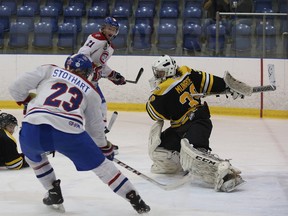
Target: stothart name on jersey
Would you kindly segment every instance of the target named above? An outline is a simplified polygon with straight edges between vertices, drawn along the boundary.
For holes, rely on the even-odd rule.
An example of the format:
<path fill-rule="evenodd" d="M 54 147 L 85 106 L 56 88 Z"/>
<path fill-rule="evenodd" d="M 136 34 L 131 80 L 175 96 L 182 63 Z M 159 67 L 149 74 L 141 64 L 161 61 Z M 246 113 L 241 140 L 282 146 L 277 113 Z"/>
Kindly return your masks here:
<path fill-rule="evenodd" d="M 53 74 L 52 72 L 52 77 L 55 77 L 63 79 L 79 87 L 83 92 L 87 93 L 91 88 L 90 86 L 79 77 L 78 76 L 68 72 L 64 70 L 58 69 L 54 69 Z"/>
<path fill-rule="evenodd" d="M 189 76 L 185 78 L 180 84 L 175 87 L 175 89 L 179 94 L 183 92 L 188 86 L 189 88 L 189 86 L 192 82 Z"/>

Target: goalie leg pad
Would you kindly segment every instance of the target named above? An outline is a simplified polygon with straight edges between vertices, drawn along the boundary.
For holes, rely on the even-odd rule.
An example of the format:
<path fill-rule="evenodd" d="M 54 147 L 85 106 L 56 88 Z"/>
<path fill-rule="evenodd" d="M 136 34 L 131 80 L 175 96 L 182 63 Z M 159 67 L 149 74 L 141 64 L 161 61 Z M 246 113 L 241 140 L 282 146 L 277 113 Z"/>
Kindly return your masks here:
<path fill-rule="evenodd" d="M 164 122 L 165 121 L 157 121 L 157 122 L 153 124 L 150 130 L 148 145 L 148 153 L 151 159 L 153 160 L 153 156 L 152 155 L 156 148 L 160 145 L 161 141 L 160 137 L 162 129 Z"/>
<path fill-rule="evenodd" d="M 208 183 L 214 186 L 215 191 L 220 191 L 229 192 L 235 189 L 239 185 L 244 182 L 239 174 L 242 172 L 237 169 L 230 164 L 229 160 L 224 160 L 212 154 L 205 152 L 200 151 L 192 147 L 187 139 L 182 139 L 181 141 L 180 162 L 184 171 L 188 171 L 194 175 L 201 178 L 203 181 Z"/>
<path fill-rule="evenodd" d="M 173 174 L 183 170 L 182 169 L 180 162 L 180 154 L 178 153 L 180 152 L 167 150 L 161 147 L 157 147 L 153 153 L 152 152 L 151 158 L 153 161 L 153 163 L 151 167 L 151 172 L 157 174 Z"/>

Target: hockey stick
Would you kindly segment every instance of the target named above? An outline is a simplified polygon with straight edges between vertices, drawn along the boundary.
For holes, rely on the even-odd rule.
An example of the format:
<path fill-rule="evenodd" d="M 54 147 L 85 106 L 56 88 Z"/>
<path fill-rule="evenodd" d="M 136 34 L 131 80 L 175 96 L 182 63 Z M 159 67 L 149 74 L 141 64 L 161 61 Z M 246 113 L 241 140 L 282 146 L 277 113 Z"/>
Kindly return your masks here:
<path fill-rule="evenodd" d="M 275 91 L 276 89 L 275 69 L 274 64 L 268 64 L 268 76 L 270 84 L 271 85 L 259 86 L 251 87 L 253 88 L 252 93 L 257 93 L 269 91 Z M 201 93 L 191 94 L 192 98 L 194 96 L 198 96 L 202 97 L 212 95 L 217 95 L 215 96 L 222 94 L 228 94 L 230 93 L 229 90 L 218 93 L 212 93 L 214 92 L 208 93 Z"/>
<path fill-rule="evenodd" d="M 137 84 L 137 83 L 141 76 L 144 71 L 143 67 L 142 69 L 141 67 L 140 69 L 135 80 L 126 80 L 127 83 L 130 83 Z"/>
<path fill-rule="evenodd" d="M 105 130 L 105 133 L 111 132 L 110 131 L 116 120 L 118 116 L 118 112 L 116 111 L 114 111 L 111 117 L 107 127 Z"/>
<path fill-rule="evenodd" d="M 192 176 L 188 171 L 183 177 L 183 178 L 171 184 L 167 184 L 161 183 L 149 177 L 133 168 L 121 161 L 115 158 L 114 157 L 114 162 L 115 162 L 119 165 L 123 167 L 133 173 L 148 181 L 164 190 L 171 190 L 176 189 L 183 185 L 192 181 Z"/>

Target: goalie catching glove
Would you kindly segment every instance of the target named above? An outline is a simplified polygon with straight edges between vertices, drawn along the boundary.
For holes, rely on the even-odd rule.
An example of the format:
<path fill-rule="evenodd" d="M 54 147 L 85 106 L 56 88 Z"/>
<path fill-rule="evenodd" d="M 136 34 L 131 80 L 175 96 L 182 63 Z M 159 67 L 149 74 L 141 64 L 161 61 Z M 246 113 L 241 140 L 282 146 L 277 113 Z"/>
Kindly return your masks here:
<path fill-rule="evenodd" d="M 228 87 L 233 99 L 235 100 L 236 99 L 239 97 L 243 99 L 245 95 L 246 96 L 251 96 L 253 92 L 253 87 L 250 86 L 238 80 L 233 77 L 232 76 L 228 71 L 226 71 L 223 78 L 227 86 Z"/>
<path fill-rule="evenodd" d="M 126 84 L 126 81 L 124 77 L 119 73 L 115 71 L 113 71 L 109 74 L 108 79 L 114 83 L 116 85 L 122 85 Z"/>
<path fill-rule="evenodd" d="M 111 142 L 107 140 L 107 145 L 103 147 L 100 148 L 105 157 L 110 160 L 113 161 L 114 157 L 114 147 Z"/>

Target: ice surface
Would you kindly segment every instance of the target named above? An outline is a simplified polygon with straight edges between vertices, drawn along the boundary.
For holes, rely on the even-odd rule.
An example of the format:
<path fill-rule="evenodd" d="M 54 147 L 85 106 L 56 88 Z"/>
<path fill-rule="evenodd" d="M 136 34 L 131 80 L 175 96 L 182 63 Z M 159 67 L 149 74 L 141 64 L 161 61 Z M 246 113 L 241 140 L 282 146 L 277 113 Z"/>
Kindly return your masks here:
<path fill-rule="evenodd" d="M 210 145 L 214 152 L 223 158 L 231 158 L 233 166 L 241 169 L 243 178 L 248 182 L 237 190 L 230 193 L 215 192 L 212 188 L 196 179 L 191 183 L 173 191 L 165 191 L 136 175 L 121 167 L 117 166 L 131 181 L 139 191 L 143 199 L 151 208 L 151 212 L 146 215 L 157 216 L 213 216 L 288 216 L 288 120 L 282 120 L 213 116 L 212 120 L 214 126 L 210 141 Z M 132 208 L 128 202 L 116 195 L 91 172 L 77 172 L 70 160 L 56 152 L 56 158 L 49 157 L 58 178 L 62 180 L 61 184 L 65 202 L 66 214 L 61 214 L 53 211 L 42 204 L 42 198 L 46 192 L 36 178 L 31 168 L 27 168 L 19 171 L 0 170 L 0 216 L 52 216 L 57 215 L 80 216 L 119 216 L 138 215 Z M 119 112 L 118 118 L 111 131 L 107 136 L 110 141 L 120 147 L 117 158 L 146 175 L 163 183 L 171 183 L 178 180 L 181 176 L 169 176 L 150 174 L 151 161 L 147 152 L 147 143 L 150 127 L 153 123 L 145 113 L 138 112 Z M 1 110 L 14 114 L 20 121 L 22 118 L 22 110 Z"/>

